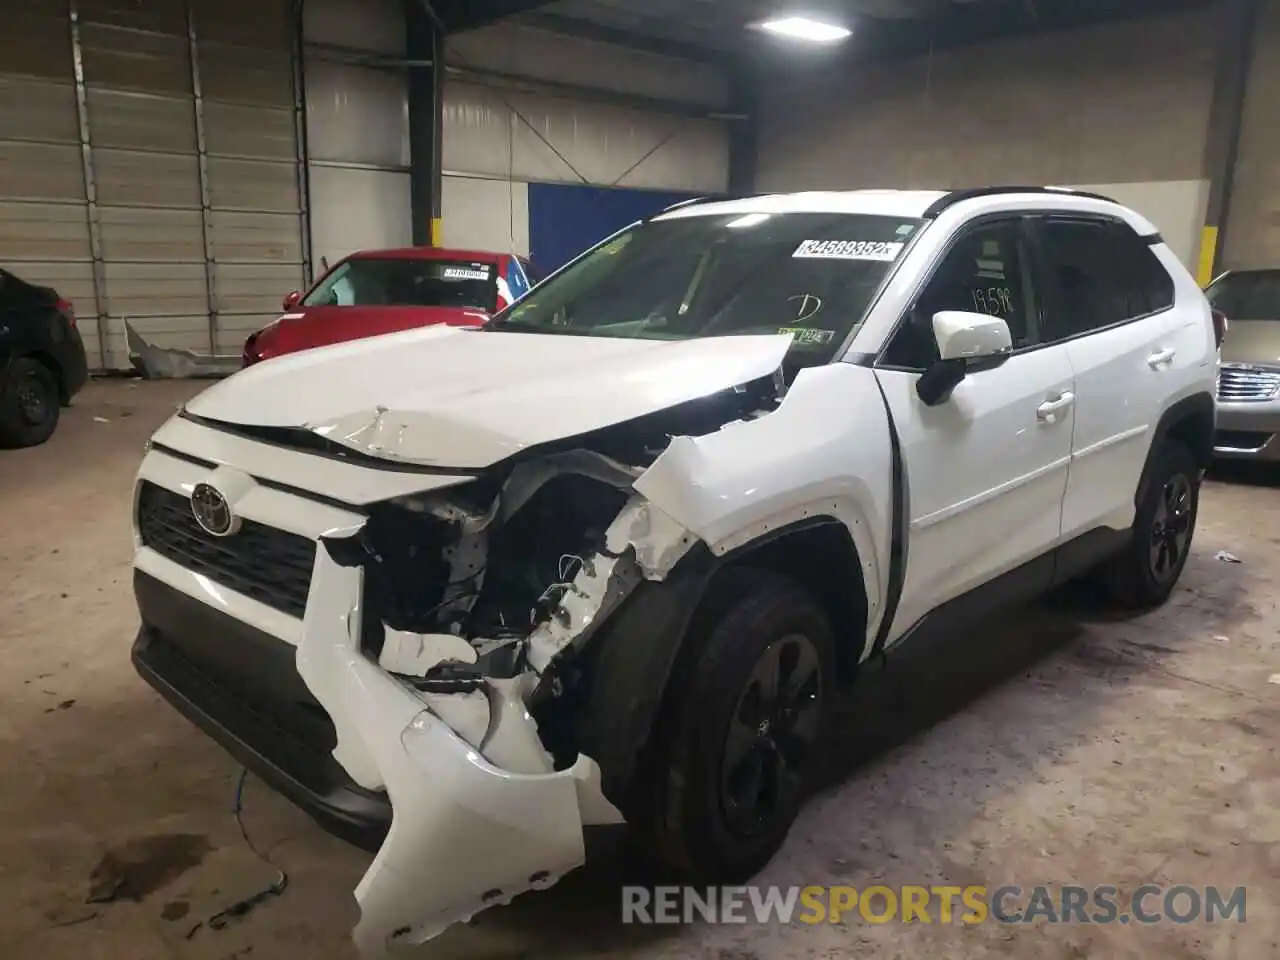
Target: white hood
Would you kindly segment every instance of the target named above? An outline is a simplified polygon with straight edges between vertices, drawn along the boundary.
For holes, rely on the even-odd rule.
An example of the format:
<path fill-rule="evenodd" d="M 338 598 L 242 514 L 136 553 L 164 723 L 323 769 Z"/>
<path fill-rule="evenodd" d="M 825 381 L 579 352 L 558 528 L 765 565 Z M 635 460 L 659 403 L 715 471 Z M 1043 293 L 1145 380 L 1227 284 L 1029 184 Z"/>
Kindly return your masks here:
<path fill-rule="evenodd" d="M 303 428 L 361 452 L 392 460 L 439 467 L 482 468 L 532 446 L 597 430 L 767 376 L 779 367 L 792 341 L 791 335 L 740 336 L 672 341 L 493 332 L 436 326 L 306 351 L 253 365 L 200 394 L 186 406 L 197 417 L 245 426 Z"/>

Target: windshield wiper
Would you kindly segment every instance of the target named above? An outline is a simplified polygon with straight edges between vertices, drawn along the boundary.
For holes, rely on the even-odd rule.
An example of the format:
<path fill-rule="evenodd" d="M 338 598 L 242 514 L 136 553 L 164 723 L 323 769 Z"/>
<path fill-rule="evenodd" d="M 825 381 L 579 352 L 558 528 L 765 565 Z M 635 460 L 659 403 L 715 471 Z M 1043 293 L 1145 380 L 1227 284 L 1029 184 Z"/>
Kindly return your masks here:
<path fill-rule="evenodd" d="M 508 319 L 491 319 L 482 325 L 480 329 L 489 331 L 574 336 L 608 336 L 597 332 L 594 328 L 541 325 L 515 322 Z"/>

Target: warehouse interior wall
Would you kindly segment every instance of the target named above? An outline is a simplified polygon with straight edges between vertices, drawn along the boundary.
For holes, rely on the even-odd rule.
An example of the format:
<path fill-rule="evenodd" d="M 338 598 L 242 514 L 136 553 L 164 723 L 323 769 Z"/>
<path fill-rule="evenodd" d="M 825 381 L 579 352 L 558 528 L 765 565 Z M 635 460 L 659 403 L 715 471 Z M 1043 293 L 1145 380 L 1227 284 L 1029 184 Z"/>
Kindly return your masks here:
<path fill-rule="evenodd" d="M 412 241 L 407 75 L 404 68 L 358 61 L 357 52 L 404 59 L 406 47 L 404 19 L 399 0 L 306 0 L 303 9 L 303 34 L 306 48 L 302 72 L 306 98 L 306 135 L 313 276 L 356 250 L 409 246 Z"/>
<path fill-rule="evenodd" d="M 1243 114 L 1232 189 L 1223 239 L 1222 264 L 1225 269 L 1280 267 L 1280 121 L 1280 26 L 1280 0 L 1266 0 L 1260 12 L 1246 88 Z"/>
<path fill-rule="evenodd" d="M 722 110 L 728 94 L 724 72 L 710 66 L 512 25 L 500 24 L 449 38 L 443 125 L 443 242 L 447 246 L 508 250 L 533 257 L 542 271 L 552 268 L 606 233 L 632 222 L 637 206 L 652 213 L 669 197 L 723 193 L 728 178 L 728 140 L 724 122 L 698 115 Z M 597 96 L 575 95 L 539 83 L 574 85 Z M 581 199 L 594 197 L 594 209 L 583 208 Z M 677 105 L 680 111 L 663 111 L 661 103 Z M 660 102 L 658 107 L 647 109 L 644 98 Z"/>
<path fill-rule="evenodd" d="M 24 279 L 52 286 L 74 303 L 92 368 L 129 368 L 126 324 L 158 346 L 209 352 L 238 352 L 244 333 L 261 325 L 279 305 L 279 289 L 298 285 L 305 271 L 304 212 L 298 174 L 297 106 L 292 67 L 293 28 L 289 0 L 156 0 L 143 6 L 126 0 L 34 0 L 9 11 L 0 37 L 0 109 L 7 121 L 0 133 L 0 261 Z"/>
<path fill-rule="evenodd" d="M 1203 154 L 1212 92 L 1216 29 L 1211 10 L 1204 10 L 1058 33 L 1012 39 L 895 62 L 803 72 L 792 82 L 764 92 L 757 185 L 763 190 L 878 188 L 895 187 L 961 188 L 995 183 L 1094 186 L 1139 210 L 1165 232 L 1183 262 L 1194 266 L 1207 195 Z"/>
<path fill-rule="evenodd" d="M 698 195 L 683 191 L 627 190 L 568 184 L 531 184 L 529 190 L 531 256 L 538 269 L 547 274 L 558 269 L 582 252 L 621 229 L 674 204 L 684 202 Z"/>
<path fill-rule="evenodd" d="M 702 194 L 725 190 L 729 149 L 723 122 L 693 115 L 722 108 L 728 94 L 723 72 L 710 66 L 502 24 L 449 37 L 444 91 L 441 243 L 446 246 L 530 254 L 531 223 L 541 216 L 540 235 L 545 237 L 563 217 L 544 203 L 531 213 L 530 184 L 579 184 L 627 193 L 638 189 Z M 410 245 L 412 236 L 406 67 L 390 65 L 405 56 L 404 18 L 398 0 L 307 0 L 304 10 L 307 141 L 312 251 L 316 272 L 355 250 Z M 646 108 L 648 102 L 679 104 L 681 114 Z M 355 51 L 376 55 L 360 63 Z"/>

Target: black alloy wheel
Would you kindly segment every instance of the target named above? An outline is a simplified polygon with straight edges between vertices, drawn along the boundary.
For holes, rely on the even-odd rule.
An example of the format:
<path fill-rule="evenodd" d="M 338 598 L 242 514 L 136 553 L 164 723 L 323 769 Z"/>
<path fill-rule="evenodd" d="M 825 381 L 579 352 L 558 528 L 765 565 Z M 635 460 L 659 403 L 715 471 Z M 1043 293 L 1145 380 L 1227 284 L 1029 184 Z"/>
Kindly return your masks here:
<path fill-rule="evenodd" d="M 743 837 L 753 837 L 768 829 L 778 815 L 794 806 L 791 795 L 801 788 L 805 770 L 814 753 L 821 729 L 823 678 L 818 653 L 811 640 L 800 634 L 789 634 L 766 648 L 752 671 L 730 719 L 721 771 L 721 802 L 726 822 L 733 832 Z"/>

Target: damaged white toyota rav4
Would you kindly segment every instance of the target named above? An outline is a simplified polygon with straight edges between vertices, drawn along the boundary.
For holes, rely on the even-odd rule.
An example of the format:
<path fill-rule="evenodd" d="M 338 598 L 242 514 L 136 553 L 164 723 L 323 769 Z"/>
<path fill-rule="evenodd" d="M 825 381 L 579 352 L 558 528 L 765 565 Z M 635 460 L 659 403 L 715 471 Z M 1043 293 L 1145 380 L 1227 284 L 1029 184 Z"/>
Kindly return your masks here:
<path fill-rule="evenodd" d="M 137 479 L 135 588 L 142 624 L 132 655 L 141 676 L 247 766 L 334 831 L 378 850 L 355 894 L 363 913 L 354 938 L 369 957 L 425 939 L 489 906 L 554 882 L 583 862 L 585 828 L 625 822 L 663 860 L 711 883 L 745 879 L 777 851 L 811 783 L 841 690 L 896 646 L 1094 570 L 1120 603 L 1145 607 L 1165 600 L 1185 564 L 1214 429 L 1215 334 L 1210 309 L 1195 283 L 1146 219 L 1102 197 L 1045 188 L 1002 188 L 954 193 L 875 191 L 774 196 L 679 206 L 623 231 L 584 254 L 481 329 L 433 327 L 304 352 L 251 367 L 201 393 L 154 435 Z"/>

